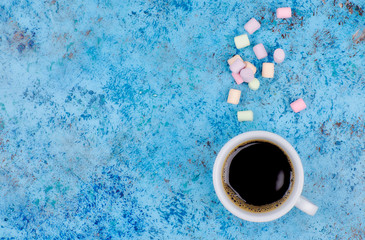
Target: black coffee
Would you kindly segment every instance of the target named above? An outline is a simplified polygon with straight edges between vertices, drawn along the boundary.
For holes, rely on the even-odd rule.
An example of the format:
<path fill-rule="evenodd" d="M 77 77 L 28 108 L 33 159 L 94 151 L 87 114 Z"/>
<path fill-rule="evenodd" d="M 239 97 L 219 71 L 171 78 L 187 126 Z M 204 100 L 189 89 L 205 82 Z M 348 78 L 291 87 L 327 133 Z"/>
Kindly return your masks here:
<path fill-rule="evenodd" d="M 277 146 L 268 142 L 258 140 L 246 143 L 236 148 L 227 159 L 224 167 L 223 178 L 226 190 L 229 188 L 227 192 L 230 196 L 232 200 L 240 206 L 243 204 L 248 205 L 252 205 L 251 210 L 266 211 L 271 209 L 270 204 L 274 207 L 279 205 L 285 200 L 284 196 L 288 194 L 293 178 L 292 166 L 286 154 Z M 266 205 L 265 209 L 255 209 L 253 208 Z"/>

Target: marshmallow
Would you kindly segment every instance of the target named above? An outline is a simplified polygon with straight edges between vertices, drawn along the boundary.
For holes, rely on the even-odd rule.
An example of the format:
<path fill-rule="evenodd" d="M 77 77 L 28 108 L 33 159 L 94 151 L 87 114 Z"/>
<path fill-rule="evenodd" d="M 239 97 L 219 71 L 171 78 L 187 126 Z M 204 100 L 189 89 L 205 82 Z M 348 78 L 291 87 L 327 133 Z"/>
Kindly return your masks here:
<path fill-rule="evenodd" d="M 295 113 L 297 113 L 303 110 L 307 107 L 305 103 L 302 98 L 299 99 L 290 104 L 290 106 Z"/>
<path fill-rule="evenodd" d="M 247 68 L 243 68 L 240 72 L 240 76 L 242 77 L 243 81 L 248 83 L 252 81 L 254 79 L 254 75 L 252 70 L 251 69 L 246 67 Z"/>
<path fill-rule="evenodd" d="M 238 111 L 237 113 L 237 117 L 239 122 L 246 121 L 253 121 L 253 112 L 250 110 L 246 111 Z"/>
<path fill-rule="evenodd" d="M 253 48 L 253 50 L 255 54 L 258 59 L 262 59 L 268 56 L 268 55 L 265 49 L 263 44 L 262 43 L 255 45 Z"/>
<path fill-rule="evenodd" d="M 241 76 L 239 75 L 241 74 L 236 73 L 232 73 L 232 76 L 235 80 L 237 84 L 242 84 L 244 82 Z"/>
<path fill-rule="evenodd" d="M 253 74 L 255 74 L 257 70 L 257 69 L 254 65 L 249 62 L 245 61 L 244 63 L 245 63 L 247 68 L 250 68 L 253 72 Z"/>
<path fill-rule="evenodd" d="M 252 34 L 260 28 L 260 24 L 255 18 L 251 18 L 244 26 L 244 29 L 250 34 Z"/>
<path fill-rule="evenodd" d="M 239 73 L 241 70 L 242 69 L 246 66 L 244 62 L 240 59 L 237 59 L 235 62 L 230 65 L 230 70 L 234 73 Z"/>
<path fill-rule="evenodd" d="M 243 35 L 236 36 L 234 39 L 235 44 L 237 49 L 240 49 L 246 47 L 250 45 L 250 42 L 248 38 L 247 34 L 243 34 Z"/>
<path fill-rule="evenodd" d="M 236 55 L 234 56 L 227 61 L 229 65 L 233 64 L 237 59 L 239 59 L 243 61 L 243 59 L 238 55 Z"/>
<path fill-rule="evenodd" d="M 285 54 L 284 50 L 279 48 L 280 49 L 276 49 L 274 52 L 274 61 L 277 63 L 281 63 L 283 62 L 285 58 Z"/>
<path fill-rule="evenodd" d="M 250 89 L 255 91 L 256 90 L 259 88 L 260 84 L 259 80 L 256 78 L 254 78 L 250 83 L 249 81 L 248 85 Z"/>
<path fill-rule="evenodd" d="M 237 105 L 239 103 L 241 92 L 240 90 L 232 89 L 230 89 L 229 94 L 227 101 L 229 103 Z"/>
<path fill-rule="evenodd" d="M 263 63 L 262 68 L 262 77 L 267 78 L 273 78 L 274 76 L 274 64 L 272 63 Z"/>
<path fill-rule="evenodd" d="M 285 7 L 287 8 L 278 8 L 276 11 L 277 18 L 290 18 L 292 14 L 291 12 L 291 8 L 289 7 Z"/>

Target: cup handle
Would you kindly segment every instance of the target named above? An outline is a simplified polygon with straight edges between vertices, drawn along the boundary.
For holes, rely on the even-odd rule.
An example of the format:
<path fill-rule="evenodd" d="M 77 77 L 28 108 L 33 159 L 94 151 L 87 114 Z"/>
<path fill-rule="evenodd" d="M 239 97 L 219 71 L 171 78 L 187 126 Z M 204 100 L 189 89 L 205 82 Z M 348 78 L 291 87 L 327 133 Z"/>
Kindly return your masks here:
<path fill-rule="evenodd" d="M 297 208 L 306 213 L 309 215 L 314 216 L 316 213 L 318 209 L 318 206 L 315 205 L 307 199 L 305 197 L 301 196 L 300 196 L 297 201 L 295 205 Z"/>

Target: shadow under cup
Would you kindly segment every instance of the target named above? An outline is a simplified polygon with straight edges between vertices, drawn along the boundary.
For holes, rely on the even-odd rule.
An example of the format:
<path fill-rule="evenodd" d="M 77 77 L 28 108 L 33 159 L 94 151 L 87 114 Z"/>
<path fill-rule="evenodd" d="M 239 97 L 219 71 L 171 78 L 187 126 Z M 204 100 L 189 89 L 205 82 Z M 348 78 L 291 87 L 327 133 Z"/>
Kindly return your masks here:
<path fill-rule="evenodd" d="M 224 161 L 222 170 L 221 171 L 221 179 L 222 183 L 225 193 L 232 203 L 241 209 L 253 213 L 262 213 L 269 212 L 279 207 L 287 200 L 291 193 L 293 189 L 294 184 L 295 174 L 294 168 L 289 156 L 281 147 L 271 141 L 262 139 L 253 139 L 242 143 L 233 148 L 233 150 L 229 153 Z M 229 181 L 230 168 L 232 161 L 239 161 L 243 159 L 238 159 L 234 160 L 238 155 L 240 150 L 246 147 L 255 144 L 260 144 L 269 146 L 276 149 L 280 151 L 281 157 L 281 161 L 285 161 L 286 171 L 287 178 L 285 188 L 279 193 L 279 198 L 271 202 L 264 204 L 259 204 L 259 201 L 255 204 L 250 203 L 240 196 L 240 195 L 231 185 Z M 252 179 L 248 179 L 252 182 L 246 184 L 250 184 L 256 180 Z M 255 159 L 250 159 L 246 161 L 255 161 Z M 259 193 L 261 189 L 256 189 L 257 193 Z M 249 163 L 247 168 L 252 168 Z"/>

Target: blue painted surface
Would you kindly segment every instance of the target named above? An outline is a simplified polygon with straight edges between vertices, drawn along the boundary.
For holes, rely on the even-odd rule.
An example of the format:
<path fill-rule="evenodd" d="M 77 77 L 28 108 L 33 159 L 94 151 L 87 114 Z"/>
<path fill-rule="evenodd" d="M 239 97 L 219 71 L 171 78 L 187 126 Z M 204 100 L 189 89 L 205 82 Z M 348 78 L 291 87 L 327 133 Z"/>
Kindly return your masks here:
<path fill-rule="evenodd" d="M 152 239 L 364 239 L 364 234 L 365 90 L 364 67 L 364 1 L 253 1 L 128 1 L 106 0 L 82 1 L 44 0 L 1 1 L 0 9 L 0 238 L 29 239 L 55 238 Z M 249 130 L 267 130 L 281 135 L 294 145 L 302 159 L 305 171 L 304 195 L 321 207 L 315 217 L 307 216 L 295 208 L 277 221 L 262 224 L 246 222 L 235 217 L 225 210 L 215 195 L 211 179 L 212 169 L 217 152 L 233 136 Z M 276 66 L 275 79 L 260 79 L 261 87 L 256 93 L 244 85 L 235 86 L 225 60 L 237 52 L 261 69 L 261 62 L 253 55 L 252 44 L 263 43 L 270 54 L 268 61 L 272 61 L 272 52 L 280 46 L 288 53 L 284 63 Z M 263 26 L 250 37 L 252 45 L 240 51 L 234 48 L 233 37 L 244 32 L 243 24 L 255 16 Z M 296 15 L 287 21 L 274 18 L 275 8 L 290 5 Z M 230 88 L 241 89 L 243 94 L 238 107 L 225 103 Z M 236 119 L 236 110 L 254 110 L 255 122 L 239 123 Z M 288 105 L 301 96 L 309 106 L 306 110 L 295 115 Z"/>

